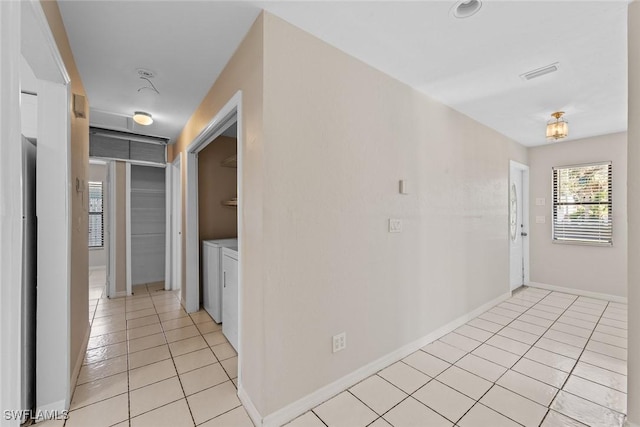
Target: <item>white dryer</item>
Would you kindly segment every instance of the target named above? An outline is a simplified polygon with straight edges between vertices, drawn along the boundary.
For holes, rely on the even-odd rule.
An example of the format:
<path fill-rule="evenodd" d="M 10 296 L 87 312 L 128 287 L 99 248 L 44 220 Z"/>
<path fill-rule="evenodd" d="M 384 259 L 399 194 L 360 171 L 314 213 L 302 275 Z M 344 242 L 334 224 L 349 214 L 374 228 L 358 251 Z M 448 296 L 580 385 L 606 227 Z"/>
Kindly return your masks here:
<path fill-rule="evenodd" d="M 222 248 L 226 247 L 230 247 L 234 248 L 238 246 L 237 238 L 232 238 L 228 239 L 208 240 L 202 242 L 202 261 L 203 281 L 202 288 L 204 309 L 211 315 L 215 322 L 219 323 L 223 322 L 222 315 Z"/>

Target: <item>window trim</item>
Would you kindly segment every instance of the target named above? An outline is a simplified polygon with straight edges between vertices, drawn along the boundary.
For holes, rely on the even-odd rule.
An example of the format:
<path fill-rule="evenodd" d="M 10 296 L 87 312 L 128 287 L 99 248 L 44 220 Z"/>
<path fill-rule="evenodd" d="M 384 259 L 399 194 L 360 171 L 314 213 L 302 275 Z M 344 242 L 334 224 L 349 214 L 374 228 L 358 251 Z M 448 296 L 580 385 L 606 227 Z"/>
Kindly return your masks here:
<path fill-rule="evenodd" d="M 551 187 L 551 239 L 553 244 L 568 245 L 608 247 L 613 247 L 613 237 L 614 233 L 613 216 L 613 161 L 602 161 L 600 162 L 595 162 L 557 166 L 552 166 Z M 608 166 L 608 174 L 609 178 L 608 187 L 608 198 L 609 216 L 611 224 L 611 236 L 610 241 L 606 242 L 598 241 L 577 240 L 563 239 L 557 239 L 555 234 L 556 222 L 555 216 L 556 208 L 555 180 L 554 176 L 557 169 L 565 169 L 586 167 L 590 166 Z"/>

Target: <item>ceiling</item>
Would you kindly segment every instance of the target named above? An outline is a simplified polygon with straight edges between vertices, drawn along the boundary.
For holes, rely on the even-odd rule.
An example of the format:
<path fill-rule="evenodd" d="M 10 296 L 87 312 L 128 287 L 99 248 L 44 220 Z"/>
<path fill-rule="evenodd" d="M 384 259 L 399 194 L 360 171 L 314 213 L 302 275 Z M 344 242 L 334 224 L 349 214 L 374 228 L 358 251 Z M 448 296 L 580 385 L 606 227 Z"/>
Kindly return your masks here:
<path fill-rule="evenodd" d="M 626 130 L 627 114 L 627 1 L 484 1 L 478 13 L 463 20 L 451 16 L 455 1 L 364 2 L 282 1 L 257 2 L 181 1 L 61 1 L 60 7 L 75 59 L 90 100 L 92 125 L 126 129 L 175 139 L 219 74 L 260 12 L 263 8 L 376 68 L 513 139 L 527 146 L 546 144 L 544 129 L 552 111 L 563 110 L 570 125 L 570 140 Z M 521 74 L 557 62 L 559 71 L 528 81 L 521 79 Z M 135 110 L 149 111 L 156 121 L 149 127 L 134 126 L 129 118 Z M 156 73 L 152 81 L 161 94 L 140 87 L 149 86 L 135 72 L 140 66 Z"/>

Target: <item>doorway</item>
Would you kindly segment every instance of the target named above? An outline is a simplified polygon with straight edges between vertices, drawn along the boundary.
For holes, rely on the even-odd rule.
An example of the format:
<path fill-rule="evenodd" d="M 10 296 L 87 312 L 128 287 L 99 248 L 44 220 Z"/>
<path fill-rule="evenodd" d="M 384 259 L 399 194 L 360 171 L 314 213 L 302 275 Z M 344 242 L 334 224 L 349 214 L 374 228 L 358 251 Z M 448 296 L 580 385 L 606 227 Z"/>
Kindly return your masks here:
<path fill-rule="evenodd" d="M 234 276 L 233 291 L 237 298 L 237 304 L 234 315 L 236 322 L 234 327 L 237 338 L 238 370 L 238 389 L 242 389 L 242 313 L 243 227 L 242 221 L 243 197 L 243 145 L 242 92 L 238 91 L 200 133 L 186 149 L 186 202 L 185 206 L 186 278 L 183 295 L 187 312 L 197 312 L 200 308 L 200 245 L 198 187 L 198 154 L 207 146 L 235 124 L 237 129 L 235 166 L 237 170 L 237 190 L 235 199 L 222 201 L 223 204 L 236 206 L 237 238 L 236 265 L 237 277 Z M 223 318 L 223 334 L 225 320 Z"/>
<path fill-rule="evenodd" d="M 156 284 L 165 280 L 166 220 L 166 183 L 164 166 L 135 164 L 128 162 L 126 166 L 127 204 L 126 232 L 127 276 L 127 294 L 131 294 L 132 286 L 147 284 Z"/>
<path fill-rule="evenodd" d="M 186 231 L 186 282 L 183 294 L 187 312 L 194 312 L 199 310 L 201 297 L 200 296 L 199 276 L 200 268 L 199 256 L 200 250 L 198 219 L 198 153 L 235 123 L 237 122 L 237 201 L 237 218 L 241 218 L 242 206 L 242 139 L 241 92 L 238 92 L 221 110 L 218 114 L 192 142 L 186 149 L 186 190 L 185 221 Z M 238 252 L 241 252 L 242 242 L 242 223 L 238 219 Z M 239 285 L 242 279 L 239 277 Z"/>
<path fill-rule="evenodd" d="M 524 285 L 529 282 L 529 210 L 528 206 L 529 192 L 529 170 L 528 166 L 514 161 L 510 161 L 509 186 L 509 220 L 510 274 L 510 290 L 514 290 Z"/>
<path fill-rule="evenodd" d="M 182 170 L 182 153 L 178 153 L 175 159 L 167 168 L 167 178 L 169 193 L 168 198 L 170 221 L 168 221 L 168 234 L 169 238 L 167 250 L 168 257 L 167 262 L 166 283 L 165 290 L 178 290 L 182 288 L 182 188 L 181 184 Z"/>
<path fill-rule="evenodd" d="M 0 39 L 4 40 L 0 55 L 3 66 L 3 77 L 0 82 L 0 137 L 4 143 L 1 164 L 0 189 L 5 207 L 0 223 L 0 275 L 3 286 L 0 307 L 3 320 L 0 324 L 0 335 L 4 338 L 0 344 L 0 393 L 4 409 L 22 409 L 21 396 L 27 385 L 22 383 L 21 371 L 26 353 L 20 343 L 22 284 L 22 191 L 21 187 L 22 161 L 20 94 L 25 72 L 19 68 L 23 57 L 38 81 L 37 102 L 36 203 L 37 227 L 36 265 L 38 277 L 46 278 L 46 285 L 37 288 L 35 409 L 39 410 L 62 411 L 69 406 L 73 367 L 80 365 L 70 359 L 72 335 L 77 326 L 72 322 L 71 299 L 71 246 L 73 227 L 70 210 L 84 194 L 84 182 L 71 179 L 70 143 L 70 80 L 41 6 L 40 2 L 0 2 Z M 14 425 L 20 421 L 16 418 L 12 421 Z"/>

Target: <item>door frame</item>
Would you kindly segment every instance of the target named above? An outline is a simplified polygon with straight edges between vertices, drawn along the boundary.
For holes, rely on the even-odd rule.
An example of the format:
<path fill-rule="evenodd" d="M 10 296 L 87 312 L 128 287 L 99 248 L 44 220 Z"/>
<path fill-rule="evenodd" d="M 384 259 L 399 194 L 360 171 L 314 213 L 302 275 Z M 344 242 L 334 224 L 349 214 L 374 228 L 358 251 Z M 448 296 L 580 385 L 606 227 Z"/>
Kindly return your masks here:
<path fill-rule="evenodd" d="M 0 219 L 0 281 L 5 285 L 0 288 L 0 355 L 0 399 L 5 409 L 20 409 L 22 347 L 14 344 L 20 341 L 20 312 L 22 264 L 16 254 L 22 254 L 21 213 L 22 190 L 20 184 L 22 169 L 20 137 L 21 133 L 20 84 L 21 75 L 20 64 L 23 55 L 41 84 L 38 93 L 38 143 L 37 166 L 39 178 L 36 182 L 38 210 L 38 276 L 46 279 L 46 286 L 40 286 L 37 298 L 39 310 L 37 324 L 36 401 L 36 410 L 62 411 L 69 407 L 71 392 L 70 339 L 71 192 L 84 190 L 84 181 L 77 186 L 70 180 L 70 113 L 69 109 L 70 79 L 40 1 L 29 0 L 20 2 L 0 2 L 0 61 L 3 65 L 0 80 L 0 139 L 3 143 L 3 154 L 0 158 L 0 190 L 3 215 Z M 0 424 L 18 426 L 19 419 L 7 420 L 2 417 Z"/>
<path fill-rule="evenodd" d="M 108 279 L 107 296 L 114 299 L 117 295 L 116 286 L 116 231 L 116 190 L 116 161 L 107 160 L 107 190 L 108 224 L 107 228 L 108 232 L 109 248 L 109 252 L 107 255 L 107 281 Z"/>
<path fill-rule="evenodd" d="M 131 165 L 140 166 L 160 168 L 167 168 L 168 164 L 163 164 L 152 162 L 145 162 L 126 160 L 125 187 L 125 196 L 126 200 L 125 213 L 125 223 L 126 265 L 126 295 L 128 296 L 132 295 L 132 261 L 131 257 L 132 253 L 131 230 Z M 165 216 L 165 223 L 169 223 L 169 218 Z M 165 188 L 165 207 L 167 196 Z M 168 279 L 165 276 L 165 281 Z M 166 272 L 166 265 L 165 267 L 165 274 Z"/>
<path fill-rule="evenodd" d="M 166 271 L 165 290 L 177 290 L 182 288 L 182 203 L 182 188 L 181 184 L 182 170 L 182 154 L 180 151 L 171 163 L 167 165 L 166 172 L 167 218 L 171 219 L 167 222 L 166 259 Z"/>
<path fill-rule="evenodd" d="M 522 174 L 522 195 L 521 199 L 522 207 L 522 220 L 523 228 L 528 234 L 528 238 L 522 239 L 523 253 L 523 267 L 524 271 L 523 284 L 527 286 L 530 282 L 530 238 L 531 234 L 529 209 L 530 205 L 530 198 L 529 183 L 530 179 L 529 174 L 529 166 L 513 160 L 510 160 L 509 165 L 509 176 L 508 191 L 510 191 L 513 180 L 512 174 L 515 172 Z M 509 268 L 511 269 L 511 255 L 510 246 L 511 242 L 509 242 Z M 510 281 L 511 277 L 511 270 L 509 272 L 509 288 L 512 292 L 515 288 L 512 289 Z"/>
<path fill-rule="evenodd" d="M 126 161 L 125 166 L 125 261 L 126 269 L 125 273 L 126 283 L 126 296 L 132 296 L 132 285 L 131 262 L 131 163 Z"/>
<path fill-rule="evenodd" d="M 243 170 L 244 164 L 243 156 L 244 136 L 242 98 L 242 91 L 238 90 L 215 116 L 193 140 L 186 149 L 186 180 L 185 184 L 186 192 L 185 217 L 186 262 L 185 305 L 187 312 L 194 312 L 199 310 L 199 258 L 200 252 L 198 214 L 198 153 L 219 136 L 233 123 L 237 123 L 237 140 L 236 144 L 237 160 L 237 199 L 238 275 L 238 346 L 237 351 L 238 387 L 240 400 L 246 404 L 251 401 L 243 397 L 243 372 L 242 368 L 243 362 L 242 340 L 243 336 L 243 272 L 244 228 L 242 218 L 244 202 Z"/>
<path fill-rule="evenodd" d="M 239 270 L 238 283 L 239 295 L 242 295 L 242 241 L 243 229 L 241 217 L 243 203 L 242 168 L 243 127 L 242 110 L 242 91 L 238 91 L 193 140 L 186 149 L 186 194 L 185 217 L 186 262 L 185 309 L 190 313 L 198 311 L 200 304 L 199 279 L 199 236 L 198 213 L 198 153 L 219 136 L 233 123 L 237 121 L 237 174 L 238 200 L 237 213 L 238 235 L 238 254 Z M 241 332 L 242 306 L 241 298 L 239 298 L 239 351 L 241 346 L 240 342 Z"/>

